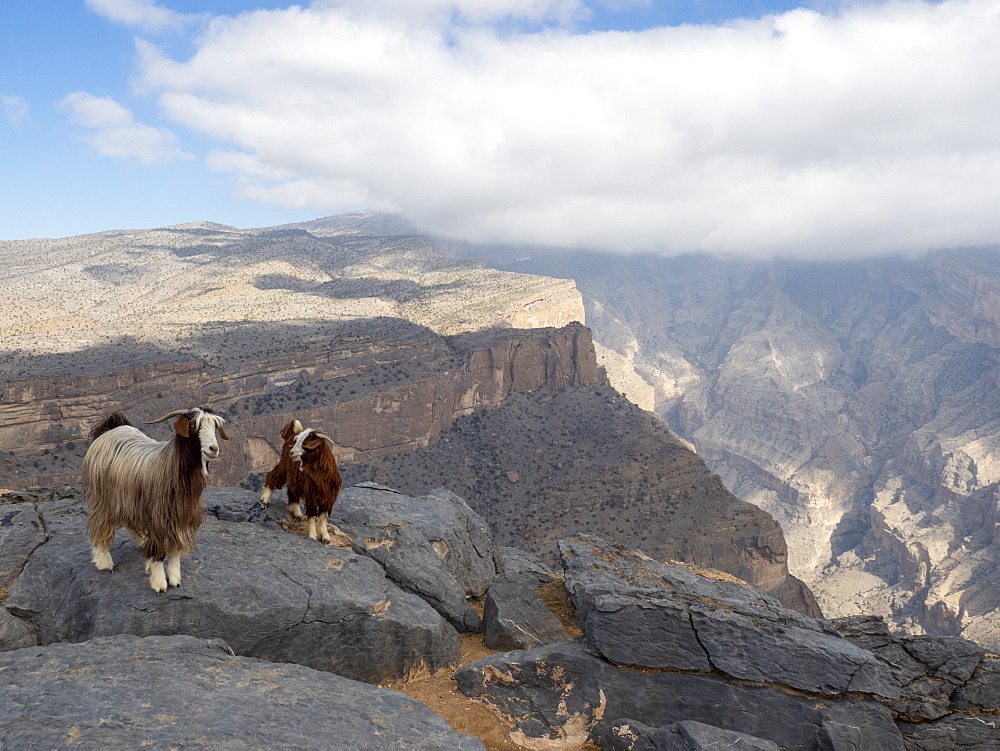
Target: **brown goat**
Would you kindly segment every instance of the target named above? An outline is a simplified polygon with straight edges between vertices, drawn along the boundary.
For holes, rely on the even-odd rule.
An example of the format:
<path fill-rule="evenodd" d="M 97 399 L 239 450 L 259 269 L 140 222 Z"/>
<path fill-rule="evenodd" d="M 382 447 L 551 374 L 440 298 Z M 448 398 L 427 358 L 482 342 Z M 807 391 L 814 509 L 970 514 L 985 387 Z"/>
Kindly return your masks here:
<path fill-rule="evenodd" d="M 268 506 L 273 491 L 287 485 L 288 512 L 297 518 L 306 517 L 308 522 L 308 536 L 324 543 L 330 542 L 327 520 L 342 488 L 342 477 L 330 446 L 331 439 L 313 429 L 304 429 L 299 420 L 293 420 L 282 428 L 283 447 L 279 461 L 265 477 L 265 484 L 260 501 L 263 508 Z"/>
<path fill-rule="evenodd" d="M 220 454 L 216 431 L 222 439 L 229 439 L 222 426 L 223 419 L 206 408 L 174 411 L 152 422 L 156 423 L 175 417 L 173 440 L 159 443 L 136 429 L 124 414 L 114 413 L 95 425 L 90 434 L 92 442 L 84 458 L 83 487 L 88 509 L 87 528 L 95 565 L 102 570 L 114 570 L 109 550 L 117 527 L 125 527 L 141 552 L 152 588 L 159 593 L 181 584 L 180 557 L 194 548 L 196 532 L 205 518 L 202 496 L 206 483 L 209 462 Z M 164 559 L 169 559 L 165 572 Z"/>

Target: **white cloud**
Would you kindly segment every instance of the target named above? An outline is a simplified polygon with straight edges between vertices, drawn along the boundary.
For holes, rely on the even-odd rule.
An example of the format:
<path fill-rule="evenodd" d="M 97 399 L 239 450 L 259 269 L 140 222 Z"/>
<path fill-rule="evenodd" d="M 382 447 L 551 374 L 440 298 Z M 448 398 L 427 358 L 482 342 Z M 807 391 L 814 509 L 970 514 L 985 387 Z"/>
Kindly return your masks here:
<path fill-rule="evenodd" d="M 169 130 L 134 122 L 132 112 L 109 97 L 98 97 L 82 91 L 72 93 L 59 102 L 59 107 L 69 112 L 70 121 L 93 130 L 83 139 L 100 154 L 123 159 L 135 159 L 144 165 L 194 159 L 194 155 L 180 149 L 178 137 Z"/>
<path fill-rule="evenodd" d="M 2 95 L 0 98 L 0 106 L 8 123 L 15 127 L 23 125 L 29 121 L 31 116 L 30 106 L 24 98 L 19 96 Z"/>
<path fill-rule="evenodd" d="M 87 6 L 96 13 L 109 20 L 149 32 L 181 29 L 192 17 L 160 6 L 151 0 L 85 0 Z"/>
<path fill-rule="evenodd" d="M 500 35 L 482 22 L 503 13 L 533 18 L 563 18 L 582 12 L 579 3 L 524 0 L 405 3 L 401 0 L 350 0 L 214 19 L 190 60 L 176 62 L 140 42 L 142 83 L 170 118 L 233 145 L 248 158 L 229 159 L 225 168 L 241 171 L 240 193 L 287 206 L 312 206 L 331 213 L 358 203 L 401 211 L 427 230 L 481 240 L 586 246 L 627 251 L 680 252 L 694 250 L 797 254 L 819 251 L 844 255 L 997 242 L 1000 237 L 1000 97 L 1000 8 L 994 0 L 895 1 L 841 8 L 831 16 L 805 10 L 720 27 L 690 26 L 643 31 L 576 34 L 566 30 Z M 463 12 L 466 23 L 442 26 L 447 6 Z M 430 14 L 415 23 L 414 6 Z"/>

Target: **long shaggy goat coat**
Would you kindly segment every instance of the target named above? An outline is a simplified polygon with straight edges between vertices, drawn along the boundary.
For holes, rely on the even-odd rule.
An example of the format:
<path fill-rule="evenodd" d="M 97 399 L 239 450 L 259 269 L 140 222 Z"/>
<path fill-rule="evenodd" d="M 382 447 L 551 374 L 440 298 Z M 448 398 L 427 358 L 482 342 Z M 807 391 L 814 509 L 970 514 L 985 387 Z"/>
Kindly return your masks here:
<path fill-rule="evenodd" d="M 278 462 L 266 475 L 261 502 L 264 507 L 268 505 L 272 491 L 287 485 L 288 505 L 290 513 L 297 517 L 304 514 L 309 521 L 310 537 L 318 536 L 325 541 L 330 540 L 326 528 L 326 522 L 342 488 L 342 477 L 334 455 L 325 437 L 313 429 L 305 429 L 296 419 L 283 426 L 281 433 L 283 440 L 282 451 Z"/>
<path fill-rule="evenodd" d="M 145 560 L 161 561 L 170 553 L 189 553 L 195 546 L 195 535 L 204 520 L 204 509 L 201 499 L 206 483 L 199 440 L 187 417 L 180 417 L 175 425 L 175 434 L 168 447 L 134 428 L 126 416 L 116 412 L 91 431 L 93 442 L 84 459 L 83 484 L 88 508 L 87 531 L 92 543 L 106 548 L 112 541 L 116 527 L 124 527 L 131 532 Z"/>

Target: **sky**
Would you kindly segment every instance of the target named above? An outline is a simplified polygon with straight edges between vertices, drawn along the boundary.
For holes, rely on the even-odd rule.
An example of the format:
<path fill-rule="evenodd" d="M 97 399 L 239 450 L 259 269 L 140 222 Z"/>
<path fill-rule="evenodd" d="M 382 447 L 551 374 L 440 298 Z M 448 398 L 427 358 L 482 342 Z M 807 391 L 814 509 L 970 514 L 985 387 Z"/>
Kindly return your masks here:
<path fill-rule="evenodd" d="M 273 0 L 33 0 L 0 3 L 0 240 L 68 236 L 106 230 L 154 227 L 204 220 L 244 227 L 270 226 L 363 209 L 400 212 L 426 232 L 477 242 L 671 254 L 700 251 L 768 256 L 843 258 L 1000 243 L 1000 8 L 998 0 L 441 0 L 317 0 L 296 5 Z"/>

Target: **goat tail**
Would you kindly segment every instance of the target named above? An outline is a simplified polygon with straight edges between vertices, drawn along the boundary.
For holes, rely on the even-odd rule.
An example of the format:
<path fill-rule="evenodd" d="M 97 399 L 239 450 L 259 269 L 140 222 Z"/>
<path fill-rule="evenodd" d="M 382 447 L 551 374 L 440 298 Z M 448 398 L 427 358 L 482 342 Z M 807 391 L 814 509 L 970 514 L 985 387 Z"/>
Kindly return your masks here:
<path fill-rule="evenodd" d="M 95 424 L 89 432 L 89 439 L 92 441 L 104 433 L 115 428 L 123 426 L 132 426 L 133 424 L 129 418 L 124 414 L 120 412 L 116 412 L 107 416 Z"/>

